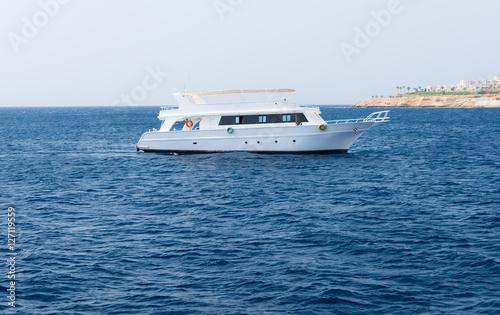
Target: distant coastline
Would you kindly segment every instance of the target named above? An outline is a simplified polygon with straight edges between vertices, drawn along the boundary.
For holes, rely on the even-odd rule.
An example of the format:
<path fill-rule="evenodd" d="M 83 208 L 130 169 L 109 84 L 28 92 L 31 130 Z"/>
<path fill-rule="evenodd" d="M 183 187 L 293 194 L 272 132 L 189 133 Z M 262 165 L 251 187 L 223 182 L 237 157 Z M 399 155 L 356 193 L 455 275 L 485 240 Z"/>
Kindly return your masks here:
<path fill-rule="evenodd" d="M 500 76 L 496 76 L 491 80 L 462 80 L 459 84 L 453 85 L 431 85 L 424 88 L 418 87 L 396 86 L 397 92 L 397 96 L 372 96 L 372 99 L 354 104 L 354 107 L 449 107 L 453 108 L 458 107 L 474 108 L 481 107 L 500 107 Z"/>
<path fill-rule="evenodd" d="M 354 104 L 353 107 L 439 107 L 444 108 L 448 107 L 453 108 L 478 108 L 485 107 L 489 108 L 494 107 L 500 107 L 500 97 L 497 95 L 442 95 L 438 96 L 412 95 L 402 95 L 400 96 L 392 96 L 375 98 Z"/>

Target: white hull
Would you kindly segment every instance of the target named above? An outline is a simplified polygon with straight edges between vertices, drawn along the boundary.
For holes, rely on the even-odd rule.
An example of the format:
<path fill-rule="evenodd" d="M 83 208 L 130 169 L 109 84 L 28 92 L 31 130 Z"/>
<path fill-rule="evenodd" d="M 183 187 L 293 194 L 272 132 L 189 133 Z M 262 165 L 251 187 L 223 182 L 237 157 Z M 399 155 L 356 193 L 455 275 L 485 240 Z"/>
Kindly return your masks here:
<path fill-rule="evenodd" d="M 265 153 L 336 153 L 347 152 L 354 142 L 365 132 L 370 128 L 380 124 L 380 122 L 357 122 L 328 125 L 325 131 L 320 131 L 317 125 L 301 126 L 279 126 L 252 128 L 243 128 L 233 127 L 234 131 L 230 135 L 226 129 L 211 130 L 173 131 L 166 132 L 158 131 L 144 133 L 136 146 L 137 150 L 156 152 L 179 153 L 231 152 L 238 151 Z"/>

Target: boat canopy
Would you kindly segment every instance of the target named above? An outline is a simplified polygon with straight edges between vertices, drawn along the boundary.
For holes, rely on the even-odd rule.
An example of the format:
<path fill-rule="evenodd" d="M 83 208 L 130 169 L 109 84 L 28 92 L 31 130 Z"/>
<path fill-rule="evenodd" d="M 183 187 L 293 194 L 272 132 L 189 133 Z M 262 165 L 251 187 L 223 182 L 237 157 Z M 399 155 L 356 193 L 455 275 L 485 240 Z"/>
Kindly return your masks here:
<path fill-rule="evenodd" d="M 189 106 L 188 103 L 195 103 L 192 105 L 215 104 L 227 104 L 270 101 L 281 101 L 291 96 L 296 91 L 293 89 L 242 89 L 238 90 L 223 90 L 205 91 L 185 92 L 173 93 L 180 106 Z M 206 97 L 210 98 L 209 102 Z M 283 96 L 283 94 L 287 94 L 287 96 Z M 190 99 L 190 102 L 186 101 Z"/>
<path fill-rule="evenodd" d="M 183 96 L 210 96 L 221 95 L 242 94 L 255 94 L 268 93 L 272 94 L 279 93 L 293 93 L 296 91 L 293 89 L 241 89 L 239 90 L 222 90 L 206 91 L 188 92 L 184 92 L 180 94 Z"/>

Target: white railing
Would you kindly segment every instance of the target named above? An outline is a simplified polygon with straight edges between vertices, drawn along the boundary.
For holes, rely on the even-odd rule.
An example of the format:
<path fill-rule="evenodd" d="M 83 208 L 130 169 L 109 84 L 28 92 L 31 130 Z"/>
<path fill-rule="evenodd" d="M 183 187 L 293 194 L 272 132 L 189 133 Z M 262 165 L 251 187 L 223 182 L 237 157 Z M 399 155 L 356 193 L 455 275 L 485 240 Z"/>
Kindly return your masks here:
<path fill-rule="evenodd" d="M 370 115 L 365 118 L 355 119 L 335 120 L 330 120 L 326 122 L 329 124 L 345 124 L 349 123 L 370 122 L 388 122 L 390 118 L 391 117 L 388 117 L 389 110 L 385 111 L 383 111 L 371 113 Z"/>
<path fill-rule="evenodd" d="M 389 110 L 384 111 L 376 112 L 372 113 L 363 120 L 366 121 L 372 121 L 376 122 L 385 121 L 390 119 L 390 117 L 388 117 Z"/>
<path fill-rule="evenodd" d="M 300 106 L 301 108 L 312 109 L 319 111 L 320 111 L 320 108 L 315 106 Z"/>
<path fill-rule="evenodd" d="M 169 106 L 165 107 L 161 107 L 160 110 L 163 111 L 168 111 L 175 110 L 179 109 L 179 106 Z"/>

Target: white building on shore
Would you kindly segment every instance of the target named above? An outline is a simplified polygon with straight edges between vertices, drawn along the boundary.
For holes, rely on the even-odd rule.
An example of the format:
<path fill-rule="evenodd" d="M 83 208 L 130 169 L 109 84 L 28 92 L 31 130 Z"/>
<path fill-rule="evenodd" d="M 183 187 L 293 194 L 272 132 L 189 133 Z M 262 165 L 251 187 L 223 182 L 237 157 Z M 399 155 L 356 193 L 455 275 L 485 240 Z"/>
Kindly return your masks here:
<path fill-rule="evenodd" d="M 493 87 L 500 87 L 500 76 L 496 76 L 491 80 L 463 80 L 457 85 L 437 85 L 427 86 L 426 89 L 427 92 L 476 92 L 480 91 L 484 88 Z"/>

